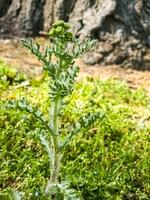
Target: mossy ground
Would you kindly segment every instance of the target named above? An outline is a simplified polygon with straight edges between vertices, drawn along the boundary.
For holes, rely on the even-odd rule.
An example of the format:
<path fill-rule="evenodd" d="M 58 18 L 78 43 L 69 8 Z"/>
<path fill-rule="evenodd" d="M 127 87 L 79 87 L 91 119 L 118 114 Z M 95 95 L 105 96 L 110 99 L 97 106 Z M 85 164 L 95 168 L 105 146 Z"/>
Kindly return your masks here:
<path fill-rule="evenodd" d="M 65 151 L 61 173 L 61 177 L 70 181 L 71 186 L 80 192 L 80 195 L 87 200 L 125 200 L 146 200 L 150 199 L 150 161 L 149 157 L 150 153 L 150 98 L 143 89 L 130 89 L 124 82 L 112 79 L 103 81 L 89 77 L 77 83 L 73 94 L 67 98 L 68 104 L 64 111 L 62 118 L 62 134 L 66 134 L 66 126 L 76 121 L 82 115 L 92 111 L 101 111 L 105 112 L 105 117 L 101 120 L 97 120 L 91 129 L 79 134 L 75 136 L 68 148 Z M 27 77 L 10 68 L 2 62 L 0 64 L 0 161 L 0 192 L 4 194 L 5 190 L 10 187 L 27 193 L 27 199 L 42 199 L 41 195 L 46 183 L 47 178 L 50 174 L 49 167 L 48 158 L 43 146 L 39 142 L 38 137 L 33 134 L 34 130 L 42 128 L 42 124 L 32 116 L 20 111 L 8 110 L 4 106 L 7 99 L 15 99 L 24 96 L 34 105 L 38 105 L 48 116 L 48 112 L 49 99 L 47 93 L 48 83 L 45 75 L 28 79 Z"/>

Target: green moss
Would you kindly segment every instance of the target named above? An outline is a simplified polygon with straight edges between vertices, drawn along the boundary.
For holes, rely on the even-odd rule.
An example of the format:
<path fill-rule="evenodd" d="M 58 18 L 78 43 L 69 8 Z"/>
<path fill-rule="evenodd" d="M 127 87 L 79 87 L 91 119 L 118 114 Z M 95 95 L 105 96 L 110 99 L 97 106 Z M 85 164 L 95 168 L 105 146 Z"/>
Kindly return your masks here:
<path fill-rule="evenodd" d="M 9 87 L 7 86 L 13 85 L 17 83 L 20 83 L 26 80 L 26 76 L 20 72 L 21 73 L 17 72 L 17 70 L 9 66 L 4 62 L 1 59 L 0 61 L 0 92 L 1 90 L 5 90 Z"/>
<path fill-rule="evenodd" d="M 62 169 L 61 170 L 61 176 L 64 180 L 69 179 L 72 186 L 80 191 L 82 198 L 88 200 L 108 200 L 139 199 L 148 200 L 150 197 L 149 169 L 150 163 L 149 157 L 150 149 L 149 140 L 150 124 L 150 115 L 149 98 L 144 90 L 131 90 L 125 83 L 114 80 L 101 81 L 90 78 L 76 84 L 76 88 L 72 95 L 67 100 L 69 104 L 65 109 L 64 115 L 62 117 L 62 129 L 65 136 L 66 132 L 66 126 L 75 122 L 79 117 L 91 111 L 101 111 L 105 112 L 105 117 L 101 120 L 97 121 L 90 130 L 85 131 L 74 137 L 72 143 L 65 149 Z M 46 94 L 47 88 L 47 83 L 39 82 L 39 84 L 34 84 L 34 81 L 30 81 L 32 85 L 20 88 L 15 87 L 11 84 L 6 85 L 7 90 L 1 93 L 2 97 L 0 101 L 0 167 L 0 189 L 2 194 L 7 188 L 12 187 L 17 190 L 23 190 L 28 194 L 27 199 L 42 199 L 42 193 L 47 181 L 46 179 L 50 174 L 47 155 L 43 147 L 39 142 L 37 136 L 33 134 L 35 129 L 42 130 L 42 124 L 36 121 L 34 117 L 18 111 L 7 110 L 3 108 L 6 100 L 10 98 L 18 98 L 25 95 L 33 104 L 38 104 L 43 111 L 48 114 L 48 109 L 49 100 Z M 15 82 L 15 86 L 21 83 Z M 16 71 L 14 78 L 16 77 Z"/>

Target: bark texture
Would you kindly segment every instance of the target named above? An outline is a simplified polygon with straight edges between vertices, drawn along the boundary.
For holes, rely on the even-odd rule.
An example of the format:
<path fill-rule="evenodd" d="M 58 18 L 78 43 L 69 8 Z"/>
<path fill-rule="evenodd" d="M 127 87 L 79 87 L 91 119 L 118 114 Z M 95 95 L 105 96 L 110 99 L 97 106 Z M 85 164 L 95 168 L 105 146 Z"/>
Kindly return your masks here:
<path fill-rule="evenodd" d="M 0 33 L 2 38 L 11 35 L 9 34 L 22 36 L 27 35 L 37 35 L 41 31 L 46 31 L 50 28 L 51 24 L 58 19 L 62 19 L 71 23 L 72 29 L 76 35 L 82 38 L 87 37 L 96 38 L 98 41 L 95 49 L 90 52 L 84 57 L 84 61 L 89 64 L 101 63 L 105 65 L 108 64 L 120 64 L 124 66 L 150 68 L 148 62 L 144 59 L 145 55 L 149 50 L 150 42 L 150 0 L 0 0 Z"/>

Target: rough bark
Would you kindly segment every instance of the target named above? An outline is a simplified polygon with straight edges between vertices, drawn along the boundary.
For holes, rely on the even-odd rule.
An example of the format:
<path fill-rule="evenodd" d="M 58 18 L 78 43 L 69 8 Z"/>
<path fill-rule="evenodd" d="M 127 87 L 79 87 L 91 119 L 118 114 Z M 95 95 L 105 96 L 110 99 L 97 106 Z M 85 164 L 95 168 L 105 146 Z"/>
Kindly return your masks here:
<path fill-rule="evenodd" d="M 125 66 L 144 67 L 149 69 L 148 63 L 145 62 L 144 57 L 149 49 L 150 41 L 150 0 L 23 0 L 0 0 L 0 30 L 1 36 L 8 36 L 10 33 L 14 35 L 36 35 L 41 31 L 47 31 L 50 27 L 52 23 L 58 19 L 62 19 L 71 23 L 72 29 L 76 35 L 82 38 L 87 37 L 96 38 L 98 41 L 95 49 L 84 57 L 84 61 L 90 64 L 101 63 L 105 65 L 108 64 L 121 64 Z"/>

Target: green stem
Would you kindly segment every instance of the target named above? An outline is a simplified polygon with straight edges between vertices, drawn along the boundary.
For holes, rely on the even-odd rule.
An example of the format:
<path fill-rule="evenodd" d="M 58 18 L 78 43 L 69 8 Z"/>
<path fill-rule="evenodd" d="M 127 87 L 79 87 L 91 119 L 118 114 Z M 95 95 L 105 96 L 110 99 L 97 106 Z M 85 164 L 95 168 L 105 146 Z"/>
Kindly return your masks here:
<path fill-rule="evenodd" d="M 59 151 L 59 117 L 60 103 L 60 99 L 61 98 L 57 97 L 54 102 L 53 106 L 52 110 L 53 108 L 53 114 L 52 118 L 53 130 L 52 140 L 53 150 L 52 165 L 51 174 L 50 180 L 49 180 L 45 191 L 47 195 L 49 192 L 49 190 L 51 186 L 51 184 L 56 184 L 58 183 L 58 179 L 60 166 L 61 155 Z"/>
<path fill-rule="evenodd" d="M 54 108 L 53 125 L 53 130 L 54 134 L 52 138 L 53 146 L 53 154 L 54 152 L 53 162 L 51 177 L 51 183 L 57 183 L 58 181 L 59 165 L 59 142 L 58 138 L 59 132 L 58 127 L 59 129 L 59 114 L 60 100 L 61 99 L 57 98 L 54 103 Z"/>
<path fill-rule="evenodd" d="M 52 120 L 51 118 L 52 126 L 52 132 L 53 130 L 52 138 L 53 154 L 52 159 L 52 163 L 51 176 L 49 181 L 48 182 L 45 192 L 47 195 L 49 192 L 49 190 L 51 186 L 51 184 L 57 184 L 58 182 L 59 173 L 60 167 L 61 157 L 61 153 L 59 147 L 59 117 L 60 107 L 61 99 L 59 95 L 55 98 L 52 108 Z M 56 78 L 59 80 L 60 74 L 61 73 L 60 70 L 62 66 L 62 59 L 60 59 L 59 62 L 59 68 L 57 72 Z M 51 199 L 55 199 L 55 195 L 51 195 Z"/>

